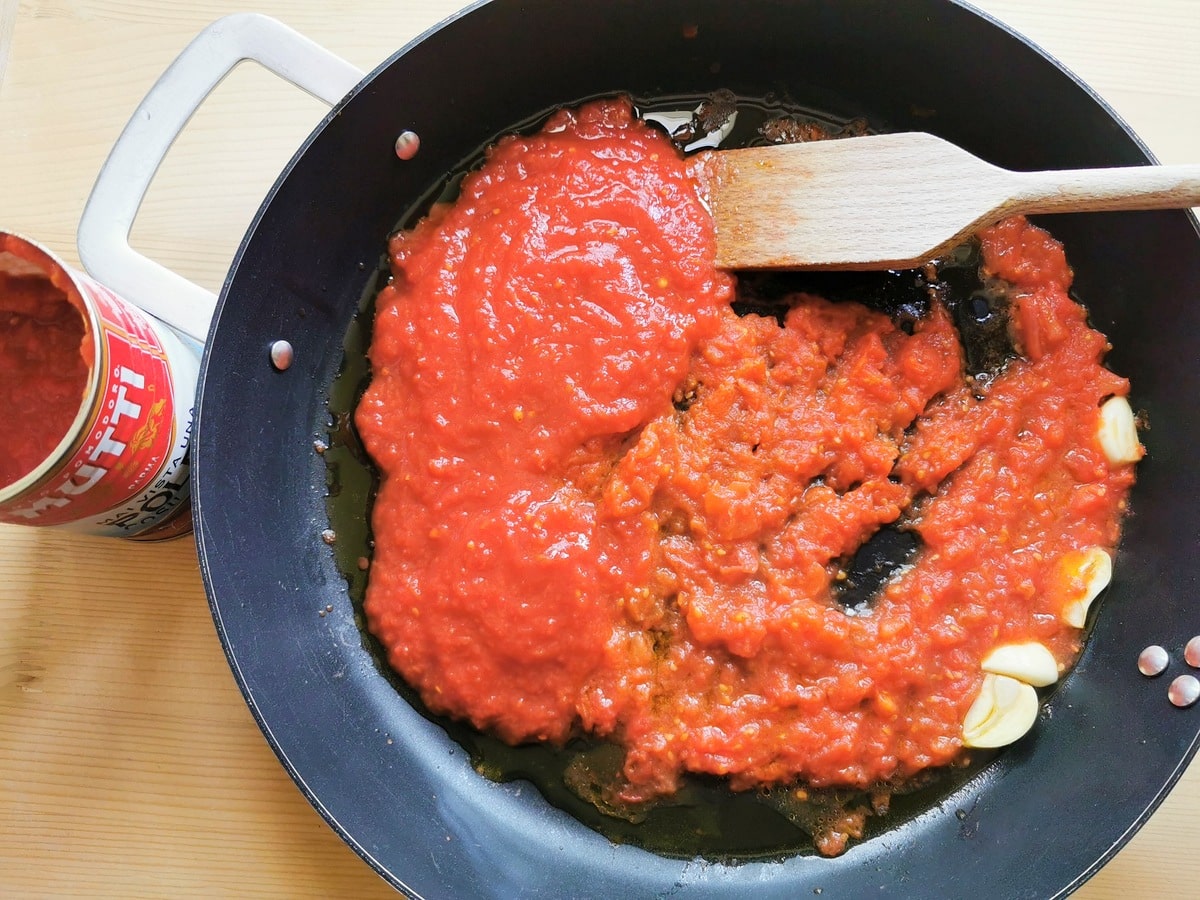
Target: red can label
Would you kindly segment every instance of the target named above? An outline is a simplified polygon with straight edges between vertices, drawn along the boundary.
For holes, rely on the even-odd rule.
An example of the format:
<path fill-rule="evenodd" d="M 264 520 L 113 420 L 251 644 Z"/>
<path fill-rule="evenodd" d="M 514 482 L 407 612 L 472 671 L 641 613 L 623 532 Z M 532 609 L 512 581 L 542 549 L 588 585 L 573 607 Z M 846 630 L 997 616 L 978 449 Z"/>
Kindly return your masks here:
<path fill-rule="evenodd" d="M 116 297 L 111 291 L 82 274 L 68 273 L 84 298 L 95 351 L 93 386 L 86 414 L 64 456 L 37 482 L 0 506 L 0 520 L 14 523 L 61 526 L 93 534 L 134 537 L 178 514 L 188 499 L 188 453 L 199 356 L 172 332 Z"/>

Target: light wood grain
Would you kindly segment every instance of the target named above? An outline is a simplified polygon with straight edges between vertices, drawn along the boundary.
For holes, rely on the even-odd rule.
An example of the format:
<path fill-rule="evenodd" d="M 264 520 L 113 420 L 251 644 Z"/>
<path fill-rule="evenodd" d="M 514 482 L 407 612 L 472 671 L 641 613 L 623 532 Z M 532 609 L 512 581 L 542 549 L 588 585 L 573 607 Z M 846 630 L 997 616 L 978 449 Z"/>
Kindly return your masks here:
<path fill-rule="evenodd" d="M 190 540 L 150 547 L 13 527 L 0 527 L 0 896 L 19 898 L 96 897 L 381 898 L 395 895 L 328 828 L 287 778 L 247 711 L 215 637 Z M 92 181 L 123 124 L 154 79 L 192 36 L 217 16 L 247 8 L 224 0 L 20 0 L 0 94 L 0 225 L 35 237 L 74 261 L 74 230 Z M 153 187 L 135 232 L 135 244 L 208 287 L 217 287 L 244 228 L 279 169 L 322 114 L 319 105 L 251 67 L 235 71 L 177 144 Z M 1026 32 L 1094 86 L 1141 135 L 1162 162 L 1193 162 L 1200 145 L 1200 20 L 1193 0 L 982 0 L 977 4 Z M 1200 769 L 1194 766 L 1144 830 L 1077 895 L 1088 900 L 1195 896 L 1200 882 L 1200 828 L 1192 812 L 1200 798 Z M 282 19 L 362 68 L 369 69 L 459 5 L 457 0 L 265 0 L 252 7 Z"/>
<path fill-rule="evenodd" d="M 15 23 L 18 4 L 17 0 L 0 0 L 0 84 L 3 81 L 8 62 Z"/>

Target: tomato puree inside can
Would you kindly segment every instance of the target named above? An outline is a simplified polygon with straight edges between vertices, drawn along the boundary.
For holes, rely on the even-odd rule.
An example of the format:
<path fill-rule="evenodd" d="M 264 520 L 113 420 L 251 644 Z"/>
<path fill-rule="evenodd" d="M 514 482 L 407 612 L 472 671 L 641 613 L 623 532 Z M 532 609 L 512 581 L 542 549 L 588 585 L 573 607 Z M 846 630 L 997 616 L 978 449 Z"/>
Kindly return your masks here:
<path fill-rule="evenodd" d="M 55 284 L 48 273 L 0 245 L 0 406 L 13 426 L 0 433 L 0 488 L 14 483 L 50 457 L 71 428 L 84 402 L 93 348 L 79 300 L 72 298 L 66 288 Z"/>

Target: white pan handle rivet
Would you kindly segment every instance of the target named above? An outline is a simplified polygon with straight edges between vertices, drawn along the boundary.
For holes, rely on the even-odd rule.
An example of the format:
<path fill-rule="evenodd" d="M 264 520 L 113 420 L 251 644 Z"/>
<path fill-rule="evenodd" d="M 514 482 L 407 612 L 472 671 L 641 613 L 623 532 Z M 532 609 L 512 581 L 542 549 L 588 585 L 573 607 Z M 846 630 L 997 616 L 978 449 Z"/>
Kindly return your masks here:
<path fill-rule="evenodd" d="M 1184 649 L 1184 658 L 1186 663 L 1193 668 L 1200 668 L 1200 634 L 1189 640 Z"/>
<path fill-rule="evenodd" d="M 1173 705 L 1182 708 L 1192 706 L 1200 697 L 1200 680 L 1190 675 L 1181 675 L 1173 680 L 1168 690 L 1168 698 Z"/>
<path fill-rule="evenodd" d="M 1151 645 L 1144 649 L 1138 657 L 1138 670 L 1147 677 L 1154 677 L 1160 675 L 1167 667 L 1169 663 L 1169 654 L 1161 645 Z"/>
<path fill-rule="evenodd" d="M 406 130 L 397 137 L 395 144 L 395 153 L 398 158 L 406 161 L 414 158 L 419 150 L 420 146 L 420 138 L 416 133 L 410 130 Z"/>
<path fill-rule="evenodd" d="M 289 368 L 294 360 L 294 350 L 290 342 L 281 339 L 272 343 L 269 353 L 272 366 L 279 371 L 283 371 Z"/>

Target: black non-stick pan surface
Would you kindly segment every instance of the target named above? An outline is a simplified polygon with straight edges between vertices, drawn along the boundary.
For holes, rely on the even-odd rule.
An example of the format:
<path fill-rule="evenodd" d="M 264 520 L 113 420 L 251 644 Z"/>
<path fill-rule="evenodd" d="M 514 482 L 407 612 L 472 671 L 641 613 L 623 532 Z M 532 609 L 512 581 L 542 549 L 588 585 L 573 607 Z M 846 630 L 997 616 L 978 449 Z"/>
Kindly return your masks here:
<path fill-rule="evenodd" d="M 745 98 L 773 98 L 890 130 L 930 130 L 999 165 L 1020 169 L 1146 164 L 1148 152 L 1092 93 L 1035 48 L 986 17 L 949 0 L 587 0 L 494 0 L 453 19 L 402 50 L 363 81 L 315 132 L 281 175 L 244 240 L 223 290 L 202 369 L 194 460 L 195 523 L 203 572 L 217 629 L 247 701 L 284 765 L 323 817 L 387 880 L 413 897 L 468 897 L 1049 897 L 1067 893 L 1099 868 L 1153 811 L 1196 751 L 1200 709 L 1178 710 L 1166 701 L 1166 680 L 1183 671 L 1181 646 L 1200 629 L 1197 583 L 1200 420 L 1200 240 L 1194 219 L 1184 211 L 1053 217 L 1040 222 L 1065 243 L 1078 293 L 1114 345 L 1109 365 L 1132 380 L 1134 405 L 1151 423 L 1116 571 L 1079 664 L 1048 699 L 1034 731 L 967 782 L 908 819 L 873 830 L 837 859 L 804 854 L 747 861 L 673 858 L 611 841 L 548 803 L 527 781 L 495 783 L 480 776 L 446 730 L 407 702 L 374 660 L 324 530 L 330 528 L 326 463 L 313 444 L 329 438 L 328 392 L 343 364 L 343 341 L 399 218 L 493 137 L 555 106 L 622 91 L 641 98 L 696 96 L 724 87 Z M 1166 676 L 1148 680 L 1135 667 L 1140 650 L 1157 642 L 1173 652 Z M 392 144 L 405 128 L 419 133 L 422 149 L 412 161 L 397 160 Z M 278 338 L 292 342 L 296 361 L 283 372 L 272 367 L 267 349 Z"/>

